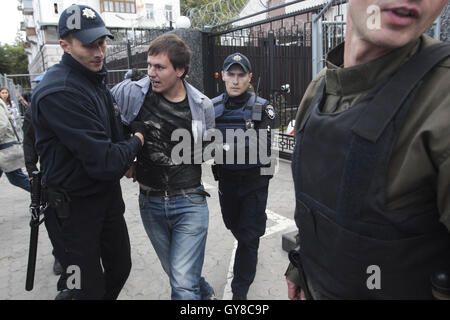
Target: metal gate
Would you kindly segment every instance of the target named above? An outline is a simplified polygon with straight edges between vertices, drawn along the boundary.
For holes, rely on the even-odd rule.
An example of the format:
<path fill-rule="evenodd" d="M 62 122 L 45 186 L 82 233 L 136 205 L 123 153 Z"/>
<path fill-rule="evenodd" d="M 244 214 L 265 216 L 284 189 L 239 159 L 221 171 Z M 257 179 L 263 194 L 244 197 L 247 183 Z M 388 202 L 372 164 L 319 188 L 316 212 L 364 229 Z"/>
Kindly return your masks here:
<path fill-rule="evenodd" d="M 312 77 L 315 77 L 325 66 L 326 53 L 336 46 L 345 41 L 347 1 L 343 0 L 335 1 L 331 0 L 319 14 L 313 16 L 312 23 Z"/>
<path fill-rule="evenodd" d="M 312 77 L 311 23 L 312 15 L 318 12 L 322 7 L 320 6 L 275 17 L 270 17 L 258 22 L 236 27 L 232 23 L 219 26 L 218 30 L 213 29 L 209 36 L 208 61 L 205 78 L 205 89 L 207 96 L 214 97 L 224 92 L 225 88 L 220 75 L 224 59 L 231 53 L 240 52 L 248 57 L 252 65 L 253 76 L 251 84 L 258 95 L 269 100 L 276 110 L 276 139 L 280 157 L 290 159 L 294 146 L 294 136 L 286 133 L 286 129 L 291 121 L 295 118 L 298 106 Z"/>

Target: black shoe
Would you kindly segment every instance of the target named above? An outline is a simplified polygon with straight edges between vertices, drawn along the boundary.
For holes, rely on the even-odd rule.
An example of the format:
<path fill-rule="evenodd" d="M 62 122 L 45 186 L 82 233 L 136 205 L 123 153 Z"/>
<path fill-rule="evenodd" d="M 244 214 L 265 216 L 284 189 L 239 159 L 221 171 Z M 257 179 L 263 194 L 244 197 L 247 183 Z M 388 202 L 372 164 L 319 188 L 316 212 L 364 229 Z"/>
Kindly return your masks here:
<path fill-rule="evenodd" d="M 247 295 L 244 295 L 234 294 L 233 293 L 232 300 L 247 300 Z"/>
<path fill-rule="evenodd" d="M 74 290 L 64 289 L 60 291 L 55 298 L 55 300 L 74 300 Z"/>
<path fill-rule="evenodd" d="M 53 271 L 55 275 L 61 275 L 63 271 L 63 268 L 59 261 L 55 258 L 54 264 L 53 267 Z"/>

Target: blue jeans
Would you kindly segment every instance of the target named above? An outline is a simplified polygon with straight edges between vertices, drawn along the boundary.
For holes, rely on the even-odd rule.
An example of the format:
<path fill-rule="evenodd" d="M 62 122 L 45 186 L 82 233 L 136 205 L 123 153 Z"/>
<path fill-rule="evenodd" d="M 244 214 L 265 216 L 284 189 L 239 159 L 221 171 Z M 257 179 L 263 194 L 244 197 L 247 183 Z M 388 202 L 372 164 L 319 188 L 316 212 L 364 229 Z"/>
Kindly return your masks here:
<path fill-rule="evenodd" d="M 19 168 L 19 169 L 9 172 L 5 172 L 5 174 L 12 185 L 19 187 L 26 191 L 31 192 L 31 186 L 28 175 L 27 175 L 21 171 L 23 170 Z M 3 171 L 0 171 L 0 178 L 3 173 Z"/>
<path fill-rule="evenodd" d="M 209 218 L 209 213 L 205 196 L 197 194 L 176 195 L 168 197 L 160 196 L 148 196 L 139 194 L 139 204 L 141 216 L 145 229 L 158 256 L 164 271 L 168 274 L 172 291 L 171 300 L 194 300 L 209 299 L 214 291 L 201 275 L 203 265 Z"/>

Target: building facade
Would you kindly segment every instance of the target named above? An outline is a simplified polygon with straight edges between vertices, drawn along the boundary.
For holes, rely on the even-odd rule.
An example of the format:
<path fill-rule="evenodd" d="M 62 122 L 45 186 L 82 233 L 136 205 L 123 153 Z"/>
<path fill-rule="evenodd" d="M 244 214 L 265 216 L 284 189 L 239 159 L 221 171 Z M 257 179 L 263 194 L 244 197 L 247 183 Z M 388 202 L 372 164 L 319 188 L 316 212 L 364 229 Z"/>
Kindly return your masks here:
<path fill-rule="evenodd" d="M 174 23 L 180 15 L 180 0 L 175 0 L 18 0 L 19 4 L 18 9 L 22 11 L 23 19 L 21 30 L 26 32 L 26 41 L 23 45 L 28 56 L 30 74 L 39 74 L 59 61 L 63 53 L 58 41 L 57 25 L 61 12 L 74 3 L 90 6 L 102 15 L 106 25 L 111 32 L 115 36 L 114 43 L 138 40 L 140 32 L 150 29 L 166 28 Z"/>

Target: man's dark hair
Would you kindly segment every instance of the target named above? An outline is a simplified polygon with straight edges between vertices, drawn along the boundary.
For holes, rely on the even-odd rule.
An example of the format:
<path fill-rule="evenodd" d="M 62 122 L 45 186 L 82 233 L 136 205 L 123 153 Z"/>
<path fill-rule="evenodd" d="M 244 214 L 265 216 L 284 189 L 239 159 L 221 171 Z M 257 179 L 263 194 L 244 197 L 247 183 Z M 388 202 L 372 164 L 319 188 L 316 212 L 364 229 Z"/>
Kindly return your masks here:
<path fill-rule="evenodd" d="M 184 41 L 174 34 L 163 34 L 150 42 L 150 45 L 148 50 L 147 55 L 157 55 L 162 53 L 166 53 L 174 69 L 179 68 L 184 68 L 186 72 L 182 75 L 181 79 L 183 79 L 189 71 L 191 55 L 191 51 Z"/>

